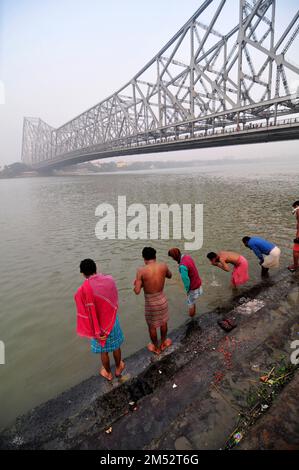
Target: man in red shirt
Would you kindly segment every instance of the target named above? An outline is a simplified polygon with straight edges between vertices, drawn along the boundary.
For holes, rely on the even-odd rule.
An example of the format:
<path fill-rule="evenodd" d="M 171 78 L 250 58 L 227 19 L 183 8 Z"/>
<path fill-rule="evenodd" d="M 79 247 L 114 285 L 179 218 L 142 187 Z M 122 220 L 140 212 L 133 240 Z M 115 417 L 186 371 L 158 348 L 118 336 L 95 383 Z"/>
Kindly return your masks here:
<path fill-rule="evenodd" d="M 194 317 L 196 313 L 196 300 L 203 294 L 202 287 L 202 281 L 198 273 L 198 271 L 194 261 L 189 255 L 183 255 L 178 248 L 171 248 L 168 253 L 168 257 L 169 256 L 179 264 L 179 270 L 187 295 L 187 303 L 190 317 Z"/>
<path fill-rule="evenodd" d="M 85 279 L 84 283 L 79 288 L 75 295 L 75 301 L 77 309 L 77 334 L 91 339 L 91 349 L 93 353 L 101 353 L 102 367 L 99 374 L 109 381 L 112 381 L 113 377 L 110 365 L 109 353 L 113 353 L 116 367 L 115 376 L 120 378 L 125 367 L 125 363 L 121 360 L 121 351 L 120 347 L 124 340 L 124 336 L 120 326 L 118 315 L 118 293 L 115 281 L 112 276 L 101 273 L 97 274 L 97 267 L 95 262 L 91 259 L 84 259 L 80 264 L 80 271 L 83 275 Z"/>

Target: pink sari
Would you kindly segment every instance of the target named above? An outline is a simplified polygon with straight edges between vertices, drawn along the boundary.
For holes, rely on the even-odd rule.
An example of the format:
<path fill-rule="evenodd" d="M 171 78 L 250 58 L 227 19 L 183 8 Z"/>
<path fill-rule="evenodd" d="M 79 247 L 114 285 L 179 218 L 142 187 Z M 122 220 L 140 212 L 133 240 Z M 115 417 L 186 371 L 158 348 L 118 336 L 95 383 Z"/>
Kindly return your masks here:
<path fill-rule="evenodd" d="M 111 275 L 96 274 L 86 279 L 82 285 L 77 291 L 75 295 L 75 301 L 77 309 L 77 333 L 78 335 L 97 339 L 103 348 L 107 339 L 113 328 L 115 323 L 118 307 L 118 294 L 115 282 Z"/>

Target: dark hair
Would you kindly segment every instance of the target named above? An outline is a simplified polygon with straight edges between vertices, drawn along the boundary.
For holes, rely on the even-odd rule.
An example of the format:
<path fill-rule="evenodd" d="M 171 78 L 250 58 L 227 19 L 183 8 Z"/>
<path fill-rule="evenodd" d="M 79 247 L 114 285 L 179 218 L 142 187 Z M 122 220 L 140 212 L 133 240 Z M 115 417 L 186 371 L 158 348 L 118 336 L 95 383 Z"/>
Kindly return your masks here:
<path fill-rule="evenodd" d="M 150 247 L 144 247 L 142 251 L 142 256 L 145 260 L 149 261 L 150 260 L 156 259 L 156 250 L 154 248 Z"/>
<path fill-rule="evenodd" d="M 250 240 L 251 238 L 248 236 L 246 236 L 242 238 L 243 243 L 247 245 L 247 244 Z"/>
<path fill-rule="evenodd" d="M 294 202 L 292 206 L 294 208 L 298 206 L 299 206 L 299 200 L 298 200 Z"/>
<path fill-rule="evenodd" d="M 219 256 L 214 252 L 211 252 L 207 254 L 207 258 L 212 261 L 213 260 Z"/>
<path fill-rule="evenodd" d="M 92 276 L 90 275 L 96 274 L 97 270 L 96 263 L 91 259 L 85 259 L 81 261 L 80 266 L 80 273 L 82 273 L 86 276 Z"/>

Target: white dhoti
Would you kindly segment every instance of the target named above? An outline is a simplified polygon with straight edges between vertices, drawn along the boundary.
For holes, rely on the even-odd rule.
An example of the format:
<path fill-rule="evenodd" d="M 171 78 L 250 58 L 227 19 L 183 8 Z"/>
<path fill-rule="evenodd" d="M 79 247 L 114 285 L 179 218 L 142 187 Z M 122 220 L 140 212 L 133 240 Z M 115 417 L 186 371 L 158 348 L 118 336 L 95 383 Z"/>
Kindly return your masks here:
<path fill-rule="evenodd" d="M 269 255 L 264 256 L 264 261 L 262 265 L 262 267 L 267 268 L 274 268 L 279 266 L 279 262 L 281 253 L 281 251 L 277 246 L 273 248 L 269 254 Z"/>

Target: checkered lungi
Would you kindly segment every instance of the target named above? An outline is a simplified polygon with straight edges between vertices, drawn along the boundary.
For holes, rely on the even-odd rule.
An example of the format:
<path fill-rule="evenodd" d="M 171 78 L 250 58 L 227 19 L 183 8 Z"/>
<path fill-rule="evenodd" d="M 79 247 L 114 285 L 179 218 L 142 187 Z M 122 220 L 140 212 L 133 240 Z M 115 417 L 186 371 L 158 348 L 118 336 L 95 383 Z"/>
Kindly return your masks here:
<path fill-rule="evenodd" d="M 108 352 L 112 352 L 120 348 L 120 347 L 124 340 L 124 336 L 120 326 L 119 319 L 118 315 L 117 315 L 114 326 L 110 334 L 107 339 L 104 347 L 101 346 L 99 342 L 95 339 L 91 339 L 91 351 L 94 353 Z"/>
<path fill-rule="evenodd" d="M 168 302 L 164 292 L 158 292 L 160 293 L 150 294 L 144 293 L 145 301 L 145 318 L 148 326 L 158 328 L 168 322 L 169 318 L 168 306 Z"/>

